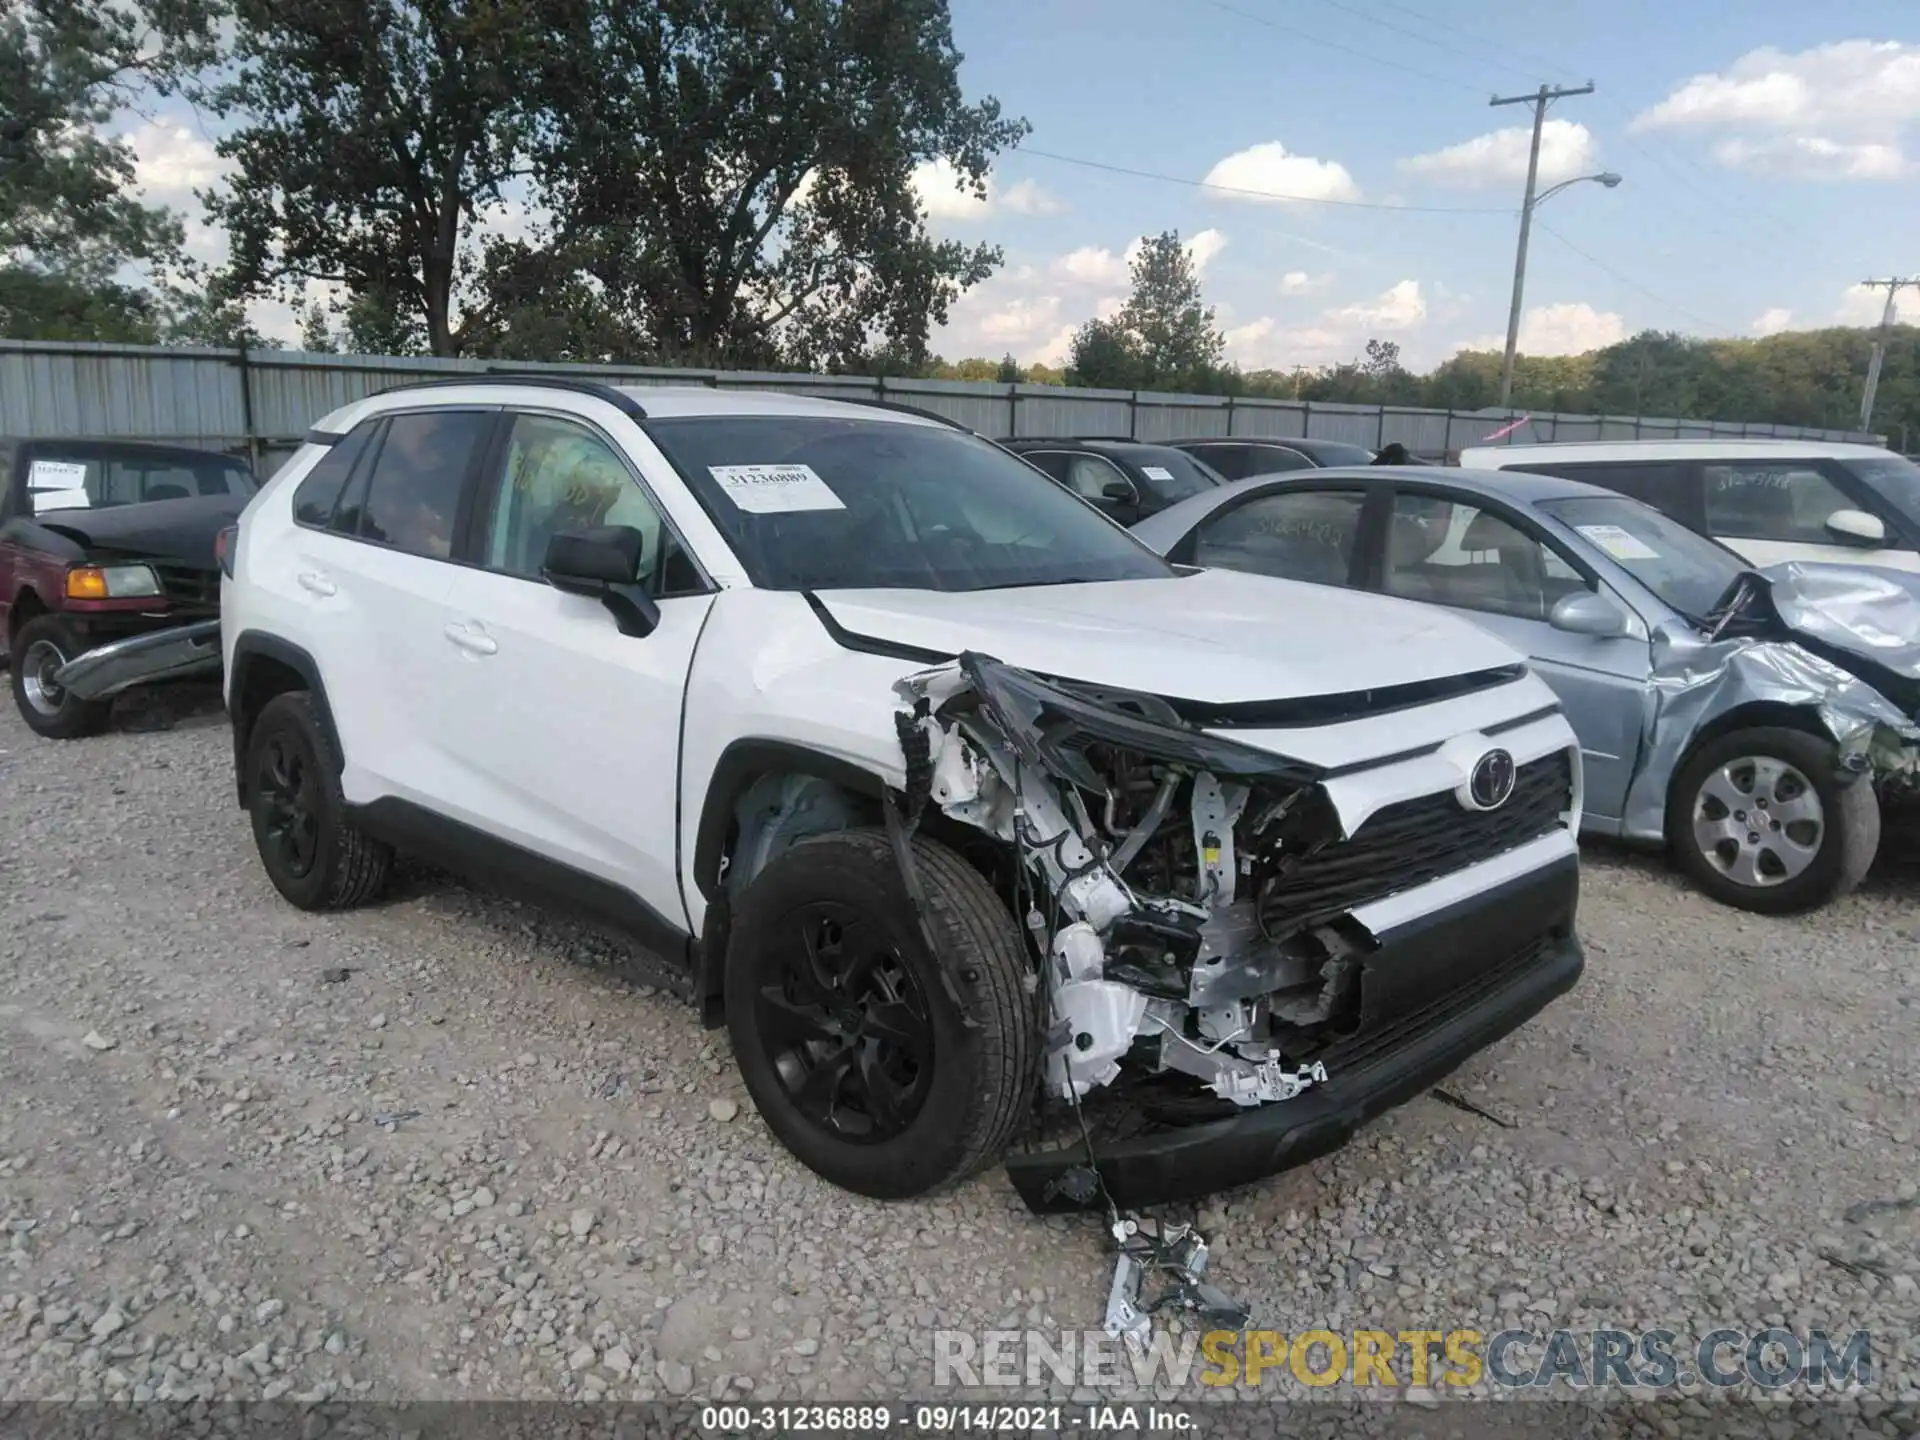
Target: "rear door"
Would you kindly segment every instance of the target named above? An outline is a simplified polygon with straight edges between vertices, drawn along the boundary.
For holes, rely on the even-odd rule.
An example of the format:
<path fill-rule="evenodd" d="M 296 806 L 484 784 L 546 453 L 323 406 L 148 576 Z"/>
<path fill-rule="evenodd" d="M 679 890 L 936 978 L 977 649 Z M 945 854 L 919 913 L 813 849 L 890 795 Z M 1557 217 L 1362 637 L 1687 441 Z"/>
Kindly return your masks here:
<path fill-rule="evenodd" d="M 1626 790 L 1638 762 L 1651 669 L 1651 644 L 1646 638 L 1577 636 L 1553 628 L 1548 619 L 1557 600 L 1582 589 L 1606 593 L 1628 614 L 1630 608 L 1586 567 L 1519 511 L 1480 496 L 1433 487 L 1402 486 L 1393 491 L 1379 587 L 1386 593 L 1451 608 L 1514 646 L 1555 691 L 1581 743 L 1585 776 L 1585 809 L 1597 818 L 1616 823 L 1623 813 Z"/>

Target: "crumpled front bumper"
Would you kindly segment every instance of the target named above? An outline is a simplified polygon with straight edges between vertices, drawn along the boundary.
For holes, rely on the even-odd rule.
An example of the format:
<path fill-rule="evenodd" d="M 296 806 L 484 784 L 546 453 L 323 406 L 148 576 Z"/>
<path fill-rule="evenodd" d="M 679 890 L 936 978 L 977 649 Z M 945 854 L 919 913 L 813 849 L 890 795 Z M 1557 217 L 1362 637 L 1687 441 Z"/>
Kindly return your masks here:
<path fill-rule="evenodd" d="M 53 677 L 56 684 L 83 701 L 107 699 L 139 685 L 205 676 L 216 677 L 221 671 L 220 621 L 216 618 L 138 635 L 91 649 L 65 664 Z"/>
<path fill-rule="evenodd" d="M 1271 1176 L 1319 1158 L 1343 1146 L 1363 1124 L 1432 1088 L 1473 1054 L 1506 1036 L 1576 984 L 1584 967 L 1583 953 L 1574 931 L 1579 885 L 1577 856 L 1572 855 L 1386 932 L 1369 963 L 1386 984 L 1425 983 L 1434 991 L 1430 1003 L 1376 1035 L 1361 1034 L 1327 1063 L 1329 1079 L 1291 1100 L 1266 1105 L 1232 1117 L 1096 1146 L 1097 1167 L 1108 1195 L 1122 1210 L 1194 1198 Z M 1100 1197 L 1077 1201 L 1060 1178 L 1087 1161 L 1084 1148 L 1011 1153 L 1005 1161 L 1010 1178 L 1028 1207 L 1042 1214 L 1100 1208 Z"/>

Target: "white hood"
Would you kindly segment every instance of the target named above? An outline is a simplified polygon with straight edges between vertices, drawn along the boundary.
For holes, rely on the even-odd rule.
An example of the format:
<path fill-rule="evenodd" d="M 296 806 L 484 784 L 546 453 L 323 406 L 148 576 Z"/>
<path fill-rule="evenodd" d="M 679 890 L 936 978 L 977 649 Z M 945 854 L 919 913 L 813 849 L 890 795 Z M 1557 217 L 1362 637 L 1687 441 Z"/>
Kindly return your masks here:
<path fill-rule="evenodd" d="M 1456 675 L 1521 662 L 1519 654 L 1491 634 L 1435 608 L 1380 596 L 1235 572 L 1211 570 L 1173 578 L 967 592 L 867 589 L 816 592 L 835 622 L 853 634 L 948 654 L 972 651 L 1042 674 L 1195 701 L 1225 704 L 1346 693 Z"/>

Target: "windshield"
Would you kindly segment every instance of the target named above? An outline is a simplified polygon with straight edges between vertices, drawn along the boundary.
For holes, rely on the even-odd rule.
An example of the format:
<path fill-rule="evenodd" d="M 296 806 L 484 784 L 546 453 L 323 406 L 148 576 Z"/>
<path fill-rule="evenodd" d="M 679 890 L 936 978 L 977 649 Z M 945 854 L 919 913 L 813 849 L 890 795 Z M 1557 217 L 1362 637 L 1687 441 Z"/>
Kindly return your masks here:
<path fill-rule="evenodd" d="M 1165 506 L 1202 493 L 1224 483 L 1224 477 L 1191 455 L 1171 447 L 1154 447 L 1130 453 L 1127 457 L 1135 463 L 1155 497 Z"/>
<path fill-rule="evenodd" d="M 1910 525 L 1920 529 L 1920 466 L 1901 456 L 1890 454 L 1884 458 L 1851 459 L 1843 462 L 1848 469 L 1888 503 Z"/>
<path fill-rule="evenodd" d="M 63 453 L 35 446 L 28 466 L 27 485 L 34 515 L 60 510 L 105 508 L 162 500 L 214 495 L 251 495 L 258 487 L 253 475 L 244 462 L 223 456 L 186 453 L 119 451 Z"/>
<path fill-rule="evenodd" d="M 975 436 L 942 427 L 877 420 L 780 416 L 661 418 L 647 427 L 736 552 L 755 585 L 769 589 L 902 588 L 959 591 L 1170 576 L 1172 568 L 1099 513 L 1030 466 Z"/>
<path fill-rule="evenodd" d="M 1670 607 L 1690 620 L 1702 621 L 1745 567 L 1737 556 L 1645 505 L 1625 497 L 1599 496 L 1540 501 L 1537 508 L 1570 527 Z"/>

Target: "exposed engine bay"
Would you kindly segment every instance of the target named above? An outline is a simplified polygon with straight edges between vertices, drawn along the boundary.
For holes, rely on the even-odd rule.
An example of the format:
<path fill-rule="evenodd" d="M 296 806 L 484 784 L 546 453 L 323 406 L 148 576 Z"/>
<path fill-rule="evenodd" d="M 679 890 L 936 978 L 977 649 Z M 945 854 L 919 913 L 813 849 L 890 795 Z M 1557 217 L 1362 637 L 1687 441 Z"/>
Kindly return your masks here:
<path fill-rule="evenodd" d="M 1013 847 L 1028 885 L 1021 906 L 1044 967 L 1051 1016 L 1044 1085 L 1051 1098 L 1076 1101 L 1122 1075 L 1184 1075 L 1216 1099 L 1241 1108 L 1284 1101 L 1327 1079 L 1326 1052 L 1363 1026 L 1362 972 L 1371 937 L 1347 912 L 1391 883 L 1377 871 L 1381 855 L 1343 854 L 1344 830 L 1311 765 L 1218 738 L 1185 721 L 1168 700 L 1052 682 L 970 653 L 953 665 L 909 676 L 896 688 L 913 706 L 897 718 L 908 763 L 909 808 L 926 804 Z M 1394 857 L 1398 883 L 1419 883 L 1465 862 L 1450 835 L 1439 850 L 1401 847 Z M 1476 819 L 1448 798 L 1448 825 L 1457 830 Z M 1540 821 L 1549 826 L 1564 804 L 1564 787 Z"/>

